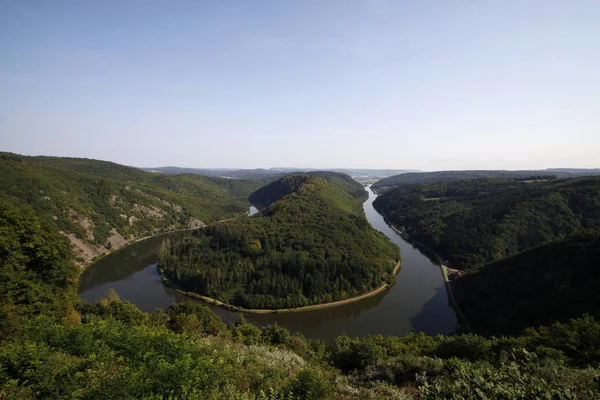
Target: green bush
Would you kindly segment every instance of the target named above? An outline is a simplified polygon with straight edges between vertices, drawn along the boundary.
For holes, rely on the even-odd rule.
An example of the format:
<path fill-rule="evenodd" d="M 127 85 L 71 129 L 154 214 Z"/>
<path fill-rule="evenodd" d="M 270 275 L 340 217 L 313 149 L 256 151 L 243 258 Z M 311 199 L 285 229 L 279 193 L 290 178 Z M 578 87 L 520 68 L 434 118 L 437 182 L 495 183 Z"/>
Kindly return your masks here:
<path fill-rule="evenodd" d="M 302 369 L 291 383 L 290 390 L 296 398 L 304 400 L 321 400 L 330 398 L 333 391 L 333 386 L 328 380 L 313 369 Z"/>

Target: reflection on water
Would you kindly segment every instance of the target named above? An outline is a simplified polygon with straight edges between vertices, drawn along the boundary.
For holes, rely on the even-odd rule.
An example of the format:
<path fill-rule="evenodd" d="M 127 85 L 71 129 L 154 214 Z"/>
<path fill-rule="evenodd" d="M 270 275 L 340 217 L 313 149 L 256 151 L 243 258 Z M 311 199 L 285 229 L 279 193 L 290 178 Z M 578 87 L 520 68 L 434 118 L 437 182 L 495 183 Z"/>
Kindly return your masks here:
<path fill-rule="evenodd" d="M 260 326 L 276 322 L 293 332 L 300 332 L 309 338 L 318 338 L 330 343 L 343 332 L 351 336 L 362 336 L 373 334 L 403 335 L 415 331 L 423 331 L 429 334 L 454 332 L 457 327 L 456 315 L 449 304 L 445 287 L 439 267 L 425 256 L 416 248 L 406 242 L 384 222 L 384 218 L 373 209 L 372 202 L 376 196 L 369 189 L 369 198 L 364 204 L 365 213 L 372 226 L 383 233 L 401 248 L 402 267 L 394 286 L 387 291 L 357 302 L 327 309 L 306 312 L 264 315 L 246 314 L 246 320 Z M 159 248 L 166 236 L 172 240 L 190 234 L 186 232 L 156 237 L 131 245 L 108 256 L 91 266 L 81 275 L 80 296 L 87 301 L 96 301 L 105 296 L 110 288 L 115 289 L 121 298 L 131 301 L 143 310 L 150 312 L 157 308 L 165 308 L 175 302 L 191 300 L 162 284 L 156 269 Z M 210 306 L 226 323 L 236 320 L 236 314 L 221 308 Z"/>

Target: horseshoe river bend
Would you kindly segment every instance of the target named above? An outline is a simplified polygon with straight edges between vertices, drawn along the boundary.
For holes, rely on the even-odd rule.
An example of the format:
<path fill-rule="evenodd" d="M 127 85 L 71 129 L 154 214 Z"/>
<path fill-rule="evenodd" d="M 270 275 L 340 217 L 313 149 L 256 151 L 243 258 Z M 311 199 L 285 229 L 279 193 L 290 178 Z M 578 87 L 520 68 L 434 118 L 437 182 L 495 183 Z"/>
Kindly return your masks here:
<path fill-rule="evenodd" d="M 456 314 L 450 304 L 440 268 L 416 248 L 402 239 L 373 208 L 372 203 L 376 196 L 368 187 L 369 197 L 362 206 L 367 218 L 373 227 L 386 235 L 401 249 L 402 265 L 395 284 L 387 290 L 359 301 L 334 307 L 302 312 L 275 314 L 244 314 L 247 321 L 259 326 L 275 322 L 293 332 L 300 332 L 307 338 L 323 340 L 331 344 L 340 333 L 359 337 L 376 334 L 403 336 L 409 333 L 422 331 L 428 334 L 447 334 L 455 331 L 458 326 Z M 146 312 L 151 312 L 158 308 L 166 308 L 174 302 L 194 301 L 162 283 L 157 271 L 158 251 L 163 240 L 168 237 L 173 240 L 190 232 L 176 232 L 150 238 L 127 246 L 99 260 L 83 271 L 80 281 L 80 298 L 92 302 L 106 296 L 109 289 L 115 289 L 121 299 L 130 301 Z M 226 324 L 236 320 L 237 313 L 207 304 Z"/>

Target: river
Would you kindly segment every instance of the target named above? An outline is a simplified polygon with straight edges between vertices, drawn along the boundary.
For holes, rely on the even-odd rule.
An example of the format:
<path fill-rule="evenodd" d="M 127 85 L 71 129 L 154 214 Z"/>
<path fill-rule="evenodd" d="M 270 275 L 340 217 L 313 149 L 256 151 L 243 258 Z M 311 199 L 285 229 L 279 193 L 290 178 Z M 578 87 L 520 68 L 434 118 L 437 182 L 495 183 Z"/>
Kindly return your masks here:
<path fill-rule="evenodd" d="M 449 303 L 447 293 L 439 267 L 417 249 L 405 241 L 385 223 L 383 217 L 376 212 L 372 205 L 376 195 L 368 188 L 369 197 L 363 206 L 367 218 L 373 227 L 388 236 L 401 250 L 402 266 L 395 285 L 386 291 L 358 302 L 321 310 L 294 313 L 265 315 L 245 314 L 246 320 L 259 326 L 275 322 L 293 332 L 299 332 L 308 338 L 321 339 L 330 344 L 342 332 L 352 336 L 364 336 L 372 334 L 397 335 L 401 336 L 411 332 L 422 331 L 428 334 L 446 334 L 454 332 L 458 326 L 456 315 Z M 92 302 L 105 296 L 112 287 L 122 299 L 129 300 L 144 311 L 151 312 L 158 308 L 165 308 L 175 302 L 191 300 L 163 284 L 157 272 L 158 249 L 166 236 L 159 236 L 135 243 L 101 259 L 83 272 L 80 281 L 80 298 Z M 215 306 L 208 306 L 227 323 L 234 321 L 238 314 Z M 188 231 L 169 234 L 170 239 L 190 234 Z"/>

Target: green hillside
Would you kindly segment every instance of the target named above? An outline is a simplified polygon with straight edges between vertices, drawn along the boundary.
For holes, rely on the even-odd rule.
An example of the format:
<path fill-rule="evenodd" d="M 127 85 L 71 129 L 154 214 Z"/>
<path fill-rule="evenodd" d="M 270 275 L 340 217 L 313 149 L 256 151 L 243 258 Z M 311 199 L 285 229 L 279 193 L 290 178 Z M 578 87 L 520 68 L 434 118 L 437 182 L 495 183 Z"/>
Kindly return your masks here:
<path fill-rule="evenodd" d="M 589 313 L 600 317 L 600 229 L 573 234 L 564 239 L 531 249 L 487 266 L 478 272 L 465 275 L 454 283 L 456 298 L 471 327 L 474 331 L 496 334 L 517 333 L 526 327 L 544 325 L 557 321 L 563 321 Z"/>
<path fill-rule="evenodd" d="M 515 171 L 497 170 L 474 170 L 452 171 L 418 172 L 412 172 L 391 176 L 380 180 L 372 185 L 372 189 L 376 192 L 380 193 L 391 188 L 402 185 L 420 183 L 432 183 L 484 178 L 522 178 L 536 177 L 559 178 L 568 178 L 592 175 L 600 175 L 600 169 L 547 169 L 543 170 L 519 170 Z"/>
<path fill-rule="evenodd" d="M 174 244 L 161 253 L 161 266 L 168 277 L 190 291 L 241 307 L 259 309 L 290 308 L 336 301 L 368 292 L 394 280 L 393 271 L 400 252 L 384 235 L 371 228 L 362 211 L 361 202 L 367 194 L 362 187 L 345 175 L 334 173 L 315 173 L 286 176 L 260 189 L 249 197 L 252 201 L 267 206 L 257 216 L 224 224 L 211 226 L 194 234 L 189 240 Z"/>
<path fill-rule="evenodd" d="M 575 179 L 555 180 L 481 179 L 425 184 L 403 185 L 386 192 L 375 200 L 374 207 L 392 223 L 403 228 L 411 240 L 421 242 L 432 248 L 454 267 L 461 269 L 476 269 L 507 256 L 514 255 L 527 249 L 557 240 L 583 229 L 600 226 L 600 177 L 584 177 Z"/>
<path fill-rule="evenodd" d="M 529 331 L 517 337 L 487 338 L 475 335 L 428 336 L 415 334 L 399 337 L 377 335 L 361 339 L 339 336 L 332 348 L 317 340 L 307 340 L 276 325 L 259 328 L 245 323 L 243 317 L 228 327 L 206 307 L 195 303 L 176 304 L 151 314 L 143 313 L 129 302 L 120 300 L 114 292 L 94 305 L 75 300 L 78 269 L 74 266 L 67 239 L 44 229 L 34 211 L 28 206 L 0 200 L 0 356 L 0 397 L 4 399 L 163 399 L 304 400 L 515 399 L 543 398 L 554 399 L 595 399 L 600 397 L 600 322 L 588 317 Z"/>
<path fill-rule="evenodd" d="M 268 185 L 264 186 L 251 194 L 248 199 L 253 203 L 261 207 L 267 206 L 287 195 L 298 191 L 302 185 L 313 177 L 320 177 L 325 179 L 329 182 L 341 187 L 352 197 L 359 202 L 352 202 L 356 214 L 360 214 L 362 209 L 361 203 L 368 199 L 368 194 L 362 185 L 346 174 L 326 171 L 316 171 L 307 173 L 296 173 L 277 180 Z"/>
<path fill-rule="evenodd" d="M 249 204 L 247 198 L 250 193 L 260 187 L 262 183 L 191 175 L 158 175 L 144 172 L 137 169 L 103 161 L 71 158 L 43 157 L 29 157 L 6 153 L 0 153 L 0 197 L 28 204 L 36 210 L 45 228 L 55 232 L 60 231 L 69 236 L 78 250 L 77 256 L 82 263 L 112 247 L 117 247 L 130 240 L 162 231 L 199 226 L 203 224 L 245 213 Z"/>
<path fill-rule="evenodd" d="M 477 179 L 429 184 L 402 185 L 385 193 L 374 202 L 374 206 L 390 221 L 399 227 L 410 240 L 426 244 L 453 267 L 466 270 L 466 274 L 451 283 L 456 299 L 472 330 L 479 333 L 494 334 L 515 334 L 527 327 L 563 321 L 586 314 L 599 315 L 600 297 L 600 177 L 584 177 L 560 180 Z"/>

